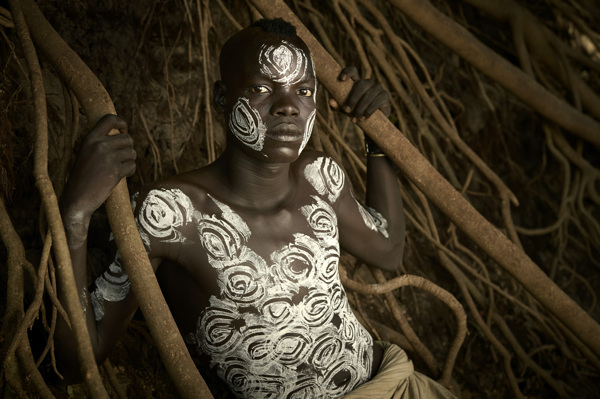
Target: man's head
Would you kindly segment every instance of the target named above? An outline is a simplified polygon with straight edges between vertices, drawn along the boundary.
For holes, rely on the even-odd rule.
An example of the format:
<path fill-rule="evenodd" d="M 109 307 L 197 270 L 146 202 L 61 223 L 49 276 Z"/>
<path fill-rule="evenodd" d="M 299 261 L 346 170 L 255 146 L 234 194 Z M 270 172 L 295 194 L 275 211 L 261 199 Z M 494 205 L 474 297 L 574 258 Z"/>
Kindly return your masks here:
<path fill-rule="evenodd" d="M 305 43 L 296 35 L 295 28 L 290 24 L 280 19 L 274 20 L 262 20 L 232 36 L 223 47 L 220 58 L 221 80 L 215 83 L 213 100 L 217 111 L 225 114 L 227 121 L 228 141 L 234 139 L 233 144 L 242 143 L 246 148 L 274 161 L 280 160 L 291 161 L 290 155 L 298 156 L 308 141 L 314 120 L 316 80 L 312 59 Z"/>

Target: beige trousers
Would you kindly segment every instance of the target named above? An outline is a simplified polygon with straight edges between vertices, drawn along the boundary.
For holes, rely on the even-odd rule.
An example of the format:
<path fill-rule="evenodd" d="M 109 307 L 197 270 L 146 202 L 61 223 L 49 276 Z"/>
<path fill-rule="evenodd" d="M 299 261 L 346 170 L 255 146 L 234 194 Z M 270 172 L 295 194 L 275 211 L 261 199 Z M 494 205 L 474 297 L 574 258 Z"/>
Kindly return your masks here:
<path fill-rule="evenodd" d="M 435 398 L 446 399 L 455 399 L 454 395 L 440 384 L 420 373 L 414 371 L 413 363 L 402 349 L 396 345 L 387 342 L 377 341 L 384 351 L 382 360 L 377 374 L 369 381 L 363 384 L 348 394 L 343 396 L 344 399 L 357 399 L 361 398 L 376 399 L 431 399 Z"/>

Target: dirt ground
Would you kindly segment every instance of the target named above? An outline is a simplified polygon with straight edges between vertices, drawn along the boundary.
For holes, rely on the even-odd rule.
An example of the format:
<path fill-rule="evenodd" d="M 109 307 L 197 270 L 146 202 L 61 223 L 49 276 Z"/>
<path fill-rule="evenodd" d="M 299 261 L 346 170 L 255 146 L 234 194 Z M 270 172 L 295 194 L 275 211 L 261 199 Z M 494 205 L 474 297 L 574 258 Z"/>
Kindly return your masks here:
<path fill-rule="evenodd" d="M 119 114 L 128 121 L 139 158 L 137 172 L 129 181 L 130 193 L 154 179 L 206 165 L 224 147 L 223 120 L 209 111 L 211 101 L 205 84 L 218 78 L 218 50 L 228 36 L 237 30 L 216 1 L 165 0 L 128 2 L 75 0 L 60 2 L 42 0 L 37 3 L 55 29 L 96 74 L 109 93 Z M 565 168 L 548 150 L 543 118 L 426 34 L 387 3 L 375 2 L 398 32 L 418 54 L 435 81 L 430 83 L 442 94 L 452 120 L 467 145 L 491 168 L 519 199 L 519 206 L 511 208 L 514 224 L 531 228 L 552 225 L 565 211 L 572 222 L 553 234 L 519 235 L 525 252 L 596 320 L 600 320 L 596 297 L 600 289 L 600 257 L 596 240 L 587 234 L 586 220 L 598 219 L 598 205 L 588 199 L 566 211 L 562 209 Z M 460 231 L 454 243 L 449 221 L 434 208 L 431 215 L 439 229 L 442 245 L 465 255 L 466 262 L 495 283 L 480 288 L 492 298 L 478 311 L 512 355 L 510 363 L 520 389 L 527 398 L 559 398 L 557 390 L 518 355 L 500 322 L 492 322 L 492 314 L 501 315 L 515 340 L 521 344 L 529 357 L 573 398 L 600 398 L 600 372 L 551 326 L 535 324 L 537 319 L 525 309 L 539 309 L 539 305 L 525 296 L 523 289 L 483 252 L 470 243 L 467 251 L 459 250 L 459 243 L 470 242 Z M 3 60 L 4 78 L 0 87 L 0 104 L 4 112 L 0 124 L 0 188 L 4 191 L 11 218 L 34 266 L 40 260 L 39 216 L 40 202 L 33 177 L 32 149 L 34 140 L 31 125 L 33 111 L 24 65 Z M 110 357 L 119 382 L 131 398 L 178 398 L 142 316 L 138 313 Z M 467 335 L 454 367 L 453 384 L 462 398 L 515 398 L 506 375 L 503 357 L 491 343 L 468 310 Z M 442 302 L 416 289 L 404 288 L 395 296 L 417 334 L 441 364 L 456 331 L 454 316 Z M 46 60 L 42 60 L 48 104 L 50 138 L 49 169 L 58 192 L 88 123 L 80 116 L 78 133 L 69 138 L 63 85 Z M 494 224 L 503 229 L 501 202 L 492 184 L 445 137 L 436 139 L 461 184 L 474 177 L 463 189 L 472 204 Z M 442 265 L 431 239 L 409 220 L 403 273 L 420 274 L 454 294 L 467 307 L 456 278 Z M 505 26 L 456 1 L 434 1 L 439 8 L 466 23 L 479 39 L 514 63 L 517 59 Z M 339 34 L 340 24 L 332 7 L 316 3 L 291 1 L 289 6 L 306 14 L 314 6 L 341 57 L 349 64 L 361 65 L 361 59 L 348 38 Z M 365 318 L 399 332 L 400 328 L 392 316 L 390 305 L 379 296 L 350 294 L 350 299 L 361 320 Z M 109 227 L 103 210 L 95 216 L 89 240 L 90 280 L 107 264 Z M 84 386 L 62 386 L 48 358 L 39 367 L 48 385 L 57 398 L 78 398 L 87 396 Z M 224 5 L 240 25 L 247 26 L 254 12 L 244 1 L 224 1 Z M 569 142 L 593 168 L 600 168 L 598 148 L 569 136 Z M 46 343 L 47 333 L 39 320 L 28 334 L 34 354 L 39 354 Z M 376 282 L 370 271 L 348 257 L 342 262 L 354 278 L 364 282 Z M 555 21 L 556 13 L 547 1 L 526 1 L 542 20 Z M 227 398 L 227 392 L 203 364 L 198 366 L 216 398 Z M 415 141 L 438 169 L 445 170 L 432 145 L 420 136 Z M 426 363 L 408 348 L 417 369 L 431 376 Z M 598 73 L 582 71 L 593 89 L 599 94 Z M 408 180 L 399 178 L 413 204 L 419 201 Z M 0 49 L 2 59 L 11 59 L 11 46 L 3 39 Z M 422 104 L 417 107 L 429 127 L 433 125 L 430 112 Z M 357 154 L 362 154 L 361 144 L 353 135 L 347 142 Z M 415 132 L 421 128 L 407 116 L 408 121 L 394 120 L 399 127 L 404 123 Z M 0 267 L 0 288 L 6 285 L 6 267 Z M 355 187 L 360 187 L 361 172 L 351 176 Z M 5 29 L 7 40 L 17 43 L 12 30 Z M 26 302 L 33 296 L 31 284 L 26 284 Z M 6 258 L 6 249 L 0 245 L 0 266 Z M 392 91 L 392 100 L 402 104 L 402 96 Z M 344 166 L 350 171 L 355 167 L 344 157 Z M 591 27 L 600 32 L 597 14 Z M 0 315 L 5 313 L 4 297 L 0 302 Z M 325 106 L 324 89 L 318 100 Z M 552 318 L 540 310 L 543 321 Z M 370 326 L 382 335 L 386 329 Z M 388 339 L 403 339 L 389 332 Z M 487 89 L 487 98 L 482 98 L 482 87 Z M 484 284 L 471 275 L 475 285 Z M 590 13 L 598 10 L 591 2 Z M 210 120 L 213 133 L 207 134 Z"/>

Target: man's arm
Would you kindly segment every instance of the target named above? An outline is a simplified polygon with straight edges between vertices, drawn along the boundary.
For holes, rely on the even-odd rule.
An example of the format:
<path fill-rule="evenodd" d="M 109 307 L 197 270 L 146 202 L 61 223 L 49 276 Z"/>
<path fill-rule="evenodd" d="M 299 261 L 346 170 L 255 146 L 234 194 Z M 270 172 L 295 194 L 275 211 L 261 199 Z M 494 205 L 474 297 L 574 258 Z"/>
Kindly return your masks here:
<path fill-rule="evenodd" d="M 393 163 L 371 142 L 367 149 L 367 171 L 366 208 L 347 195 L 341 198 L 339 217 L 341 246 L 350 253 L 369 264 L 385 270 L 396 270 L 401 266 L 404 248 L 405 224 L 402 199 L 396 174 Z M 360 121 L 370 117 L 378 108 L 388 117 L 391 110 L 388 93 L 372 80 L 361 80 L 355 67 L 344 68 L 339 79 L 343 81 L 350 79 L 355 82 L 346 102 L 341 109 L 356 121 Z M 334 100 L 331 105 L 335 108 L 339 108 Z"/>
<path fill-rule="evenodd" d="M 89 224 L 92 214 L 106 199 L 117 183 L 124 177 L 131 176 L 135 170 L 135 153 L 131 137 L 126 134 L 127 123 L 115 115 L 107 115 L 101 119 L 83 140 L 82 146 L 60 201 L 62 215 L 71 257 L 76 286 L 84 313 L 94 352 L 99 363 L 105 359 L 137 307 L 134 296 L 129 292 L 121 292 L 122 300 L 105 303 L 104 313 L 111 316 L 98 319 L 92 304 L 95 292 L 88 292 L 87 269 L 87 241 Z M 55 340 L 58 367 L 68 382 L 80 380 L 79 364 L 73 335 L 65 321 L 59 316 L 57 322 Z M 126 274 L 119 268 L 118 259 L 102 277 L 127 287 Z M 63 290 L 59 281 L 58 290 L 59 301 L 63 299 Z M 123 134 L 108 136 L 112 129 L 119 129 Z M 99 279 L 95 290 L 107 285 Z"/>

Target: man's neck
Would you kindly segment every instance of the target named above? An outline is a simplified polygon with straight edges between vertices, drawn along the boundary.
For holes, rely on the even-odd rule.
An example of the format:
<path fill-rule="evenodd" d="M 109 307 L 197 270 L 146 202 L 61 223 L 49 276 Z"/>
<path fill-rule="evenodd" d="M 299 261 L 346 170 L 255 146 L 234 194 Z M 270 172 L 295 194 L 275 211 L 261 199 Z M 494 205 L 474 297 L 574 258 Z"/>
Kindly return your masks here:
<path fill-rule="evenodd" d="M 227 200 L 233 205 L 260 210 L 272 210 L 280 207 L 289 201 L 294 194 L 296 187 L 296 182 L 291 170 L 289 163 L 274 163 L 262 162 L 254 158 L 237 148 L 233 147 L 227 149 L 217 162 L 220 175 L 229 191 Z"/>

